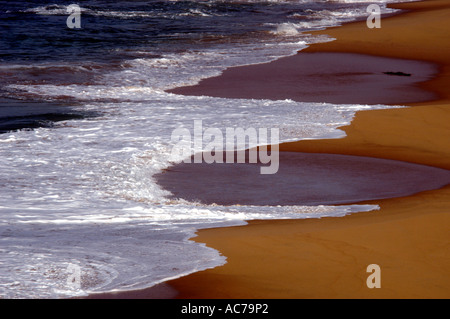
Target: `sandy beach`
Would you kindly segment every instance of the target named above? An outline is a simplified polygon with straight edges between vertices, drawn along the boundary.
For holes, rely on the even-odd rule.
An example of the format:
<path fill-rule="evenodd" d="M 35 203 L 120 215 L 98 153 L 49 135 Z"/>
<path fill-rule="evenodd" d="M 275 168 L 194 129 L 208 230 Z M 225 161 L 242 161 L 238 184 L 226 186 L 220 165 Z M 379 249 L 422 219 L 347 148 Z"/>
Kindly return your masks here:
<path fill-rule="evenodd" d="M 193 274 L 168 283 L 178 293 L 177 298 L 450 298 L 450 261 L 449 250 L 450 216 L 450 186 L 441 189 L 424 192 L 411 196 L 365 202 L 381 206 L 378 211 L 350 215 L 340 218 L 270 221 L 251 221 L 248 226 L 202 230 L 194 239 L 220 251 L 228 260 L 227 265 Z M 351 125 L 342 128 L 347 134 L 346 138 L 329 140 L 313 140 L 282 144 L 280 150 L 355 155 L 398 160 L 450 169 L 449 80 L 450 56 L 449 27 L 450 2 L 434 0 L 393 5 L 408 12 L 381 20 L 381 29 L 368 30 L 364 22 L 357 22 L 319 32 L 337 39 L 336 41 L 313 45 L 290 59 L 301 58 L 302 54 L 323 53 L 354 54 L 398 59 L 413 60 L 430 63 L 436 66 L 437 74 L 421 83 L 403 87 L 408 93 L 404 100 L 387 98 L 380 93 L 378 98 L 365 103 L 401 104 L 412 107 L 399 109 L 366 111 L 358 111 Z M 368 274 L 365 270 L 369 264 L 379 264 L 381 271 L 381 289 L 370 289 L 365 285 Z M 227 90 L 208 92 L 215 84 L 207 81 L 194 88 L 184 88 L 186 94 L 225 95 Z M 262 67 L 265 71 L 278 66 L 276 61 Z M 230 74 L 224 73 L 225 81 L 232 82 L 233 69 Z M 277 99 L 281 95 L 275 87 L 270 94 Z M 419 97 L 407 98 L 422 90 L 426 92 Z M 354 96 L 349 88 L 347 97 L 350 103 Z M 258 92 L 253 90 L 251 97 L 257 98 Z M 222 81 L 220 76 L 213 81 Z M 339 101 L 344 101 L 343 96 L 339 96 Z M 265 79 L 271 78 L 268 72 Z"/>

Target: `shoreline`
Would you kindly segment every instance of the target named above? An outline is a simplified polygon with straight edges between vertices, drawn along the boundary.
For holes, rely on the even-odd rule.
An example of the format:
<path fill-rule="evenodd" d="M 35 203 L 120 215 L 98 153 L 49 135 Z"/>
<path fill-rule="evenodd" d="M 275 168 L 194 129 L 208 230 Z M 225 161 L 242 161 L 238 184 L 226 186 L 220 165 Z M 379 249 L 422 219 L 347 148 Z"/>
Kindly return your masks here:
<path fill-rule="evenodd" d="M 284 143 L 280 144 L 280 151 L 297 151 L 342 154 L 390 159 L 450 169 L 448 143 L 448 105 L 450 101 L 450 93 L 448 89 L 450 73 L 450 63 L 448 55 L 450 48 L 448 42 L 442 41 L 450 24 L 442 19 L 449 10 L 449 4 L 439 0 L 427 0 L 389 5 L 392 7 L 407 10 L 405 13 L 383 20 L 381 31 L 386 27 L 394 31 L 389 33 L 381 32 L 372 37 L 363 44 L 358 40 L 363 32 L 356 21 L 342 27 L 332 28 L 318 33 L 326 34 L 339 39 L 332 42 L 309 47 L 306 52 L 351 52 L 395 58 L 401 58 L 432 62 L 438 65 L 439 72 L 429 80 L 419 83 L 419 87 L 435 93 L 437 97 L 425 102 L 408 102 L 403 104 L 409 108 L 360 111 L 356 113 L 351 124 L 339 128 L 347 134 L 344 139 L 337 139 Z M 420 19 L 423 27 L 419 29 L 409 19 Z M 434 31 L 440 29 L 441 33 Z M 384 41 L 388 44 L 383 46 Z"/>
<path fill-rule="evenodd" d="M 450 218 L 447 213 L 450 209 L 450 185 L 441 188 L 405 197 L 368 201 L 357 203 L 380 205 L 380 211 L 351 214 L 340 218 L 332 217 L 317 219 L 250 221 L 244 226 L 204 229 L 197 232 L 198 236 L 192 239 L 217 250 L 229 259 L 225 265 L 172 280 L 160 285 L 139 291 L 92 295 L 98 298 L 204 298 L 208 299 L 229 298 L 450 298 L 450 262 L 446 252 L 449 244 Z M 380 39 L 370 39 L 372 46 L 353 45 L 360 38 L 356 35 L 364 22 L 359 21 L 313 33 L 330 35 L 338 40 L 321 44 L 315 44 L 301 52 L 340 52 L 425 61 L 439 64 L 439 74 L 432 79 L 420 84 L 423 89 L 436 93 L 437 97 L 427 101 L 405 103 L 410 108 L 381 110 L 358 111 L 350 125 L 339 128 L 346 132 L 346 137 L 341 139 L 299 141 L 280 144 L 280 151 L 353 155 L 397 160 L 442 168 L 450 170 L 448 139 L 450 131 L 447 124 L 450 112 L 450 95 L 446 90 L 450 65 L 444 49 L 431 59 L 423 49 L 416 52 L 418 59 L 409 58 L 415 54 L 403 43 L 398 46 L 380 46 Z M 386 23 L 395 30 L 390 31 L 394 38 L 404 38 L 406 43 L 412 39 L 400 31 L 406 26 L 415 25 L 409 20 L 422 18 L 429 23 L 421 27 L 421 34 L 429 35 L 429 25 L 435 15 L 450 11 L 450 5 L 440 0 L 389 5 L 409 10 L 382 20 L 381 37 Z M 382 272 L 382 289 L 367 289 L 365 282 L 367 277 L 366 266 L 374 263 L 380 265 Z M 361 32 L 381 31 L 365 29 Z"/>

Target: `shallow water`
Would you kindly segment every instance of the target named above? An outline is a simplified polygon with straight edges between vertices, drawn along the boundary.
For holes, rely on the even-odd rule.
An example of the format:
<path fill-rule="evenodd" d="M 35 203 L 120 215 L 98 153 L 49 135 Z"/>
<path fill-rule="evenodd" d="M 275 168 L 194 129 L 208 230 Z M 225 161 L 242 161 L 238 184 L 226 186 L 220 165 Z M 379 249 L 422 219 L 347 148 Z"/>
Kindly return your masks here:
<path fill-rule="evenodd" d="M 288 206 L 303 205 L 308 206 L 346 204 L 378 199 L 408 196 L 419 192 L 443 187 L 450 182 L 450 172 L 442 169 L 397 161 L 347 155 L 281 152 L 278 157 L 279 165 L 276 175 L 260 174 L 260 167 L 268 164 L 248 162 L 249 155 L 247 151 L 245 163 L 182 163 L 172 166 L 161 173 L 155 175 L 158 184 L 171 192 L 173 198 L 178 198 L 210 205 Z"/>

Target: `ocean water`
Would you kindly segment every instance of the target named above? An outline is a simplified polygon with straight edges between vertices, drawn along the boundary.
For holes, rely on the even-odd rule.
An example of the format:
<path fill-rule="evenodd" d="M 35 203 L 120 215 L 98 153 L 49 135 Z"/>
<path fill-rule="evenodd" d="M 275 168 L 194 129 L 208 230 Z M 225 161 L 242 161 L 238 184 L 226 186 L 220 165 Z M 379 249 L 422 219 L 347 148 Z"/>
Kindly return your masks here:
<path fill-rule="evenodd" d="M 66 27 L 68 1 L 4 1 L 0 3 L 0 165 L 0 298 L 63 298 L 93 293 L 144 288 L 194 272 L 226 264 L 226 258 L 217 251 L 189 240 L 198 229 L 242 224 L 253 219 L 314 218 L 337 216 L 378 209 L 376 205 L 288 205 L 284 206 L 210 205 L 174 198 L 156 183 L 154 176 L 184 158 L 173 158 L 171 134 L 178 127 L 193 129 L 194 120 L 202 120 L 204 127 L 279 128 L 281 141 L 321 138 L 339 138 L 345 134 L 336 127 L 348 124 L 357 110 L 387 108 L 382 105 L 337 105 L 322 103 L 189 97 L 166 93 L 168 89 L 196 83 L 203 78 L 217 75 L 227 67 L 267 62 L 293 54 L 313 43 L 334 40 L 324 37 L 312 37 L 308 32 L 367 17 L 365 1 L 218 1 L 81 1 L 81 30 Z M 385 12 L 393 12 L 385 8 L 385 2 L 378 2 Z"/>

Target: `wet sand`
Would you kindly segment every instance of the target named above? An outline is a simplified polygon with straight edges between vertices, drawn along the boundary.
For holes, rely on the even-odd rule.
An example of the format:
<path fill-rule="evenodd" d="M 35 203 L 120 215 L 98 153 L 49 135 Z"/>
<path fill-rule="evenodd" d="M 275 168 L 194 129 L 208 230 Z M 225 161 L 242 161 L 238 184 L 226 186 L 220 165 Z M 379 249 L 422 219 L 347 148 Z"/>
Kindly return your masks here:
<path fill-rule="evenodd" d="M 207 205 L 290 206 L 332 205 L 353 203 L 363 201 L 406 196 L 428 190 L 438 189 L 450 183 L 450 171 L 443 169 L 397 161 L 357 156 L 292 152 L 280 152 L 277 161 L 277 167 L 273 169 L 273 174 L 260 174 L 261 168 L 267 164 L 259 163 L 248 163 L 249 152 L 244 152 L 247 163 L 179 163 L 154 176 L 157 183 L 166 190 L 170 191 L 174 199 L 178 198 Z"/>
<path fill-rule="evenodd" d="M 306 52 L 294 56 L 282 58 L 272 63 L 261 64 L 230 68 L 224 71 L 222 75 L 202 80 L 197 86 L 182 87 L 171 90 L 172 93 L 195 96 L 205 95 L 226 98 L 235 98 L 280 100 L 289 99 L 301 102 L 321 102 L 339 104 L 398 104 L 412 102 L 426 101 L 438 97 L 435 93 L 419 87 L 418 83 L 431 79 L 438 71 L 437 64 L 431 63 L 342 52 Z"/>

